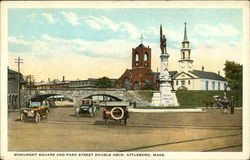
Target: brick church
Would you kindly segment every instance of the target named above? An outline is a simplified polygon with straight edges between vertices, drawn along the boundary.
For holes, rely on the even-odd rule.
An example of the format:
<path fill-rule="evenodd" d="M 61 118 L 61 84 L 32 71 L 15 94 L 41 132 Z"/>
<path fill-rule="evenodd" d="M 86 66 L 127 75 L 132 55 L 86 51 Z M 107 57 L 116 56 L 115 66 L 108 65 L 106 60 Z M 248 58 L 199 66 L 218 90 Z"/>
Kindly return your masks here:
<path fill-rule="evenodd" d="M 139 90 L 149 86 L 153 89 L 157 89 L 158 87 L 157 81 L 158 73 L 152 71 L 151 66 L 151 48 L 147 47 L 146 47 L 141 43 L 138 47 L 134 48 L 132 48 L 132 69 L 126 69 L 126 70 L 120 78 L 115 81 L 113 87 L 116 88 L 124 88 L 130 90 Z"/>
<path fill-rule="evenodd" d="M 187 38 L 187 33 L 186 24 L 185 22 L 184 34 L 184 38 L 182 43 L 181 54 L 179 62 L 179 71 L 169 71 L 172 81 L 172 90 L 226 90 L 228 83 L 226 79 L 220 75 L 220 72 L 217 73 L 204 70 L 204 66 L 202 66 L 202 70 L 197 70 L 193 69 L 193 61 L 191 58 L 191 48 L 189 48 L 189 42 Z M 137 47 L 132 49 L 132 69 L 127 69 L 124 73 L 119 79 L 114 82 L 113 87 L 116 88 L 124 88 L 129 90 L 152 89 L 159 90 L 159 80 L 158 82 L 159 73 L 151 71 L 151 48 L 145 47 L 142 43 Z M 148 85 L 151 88 L 147 88 Z"/>

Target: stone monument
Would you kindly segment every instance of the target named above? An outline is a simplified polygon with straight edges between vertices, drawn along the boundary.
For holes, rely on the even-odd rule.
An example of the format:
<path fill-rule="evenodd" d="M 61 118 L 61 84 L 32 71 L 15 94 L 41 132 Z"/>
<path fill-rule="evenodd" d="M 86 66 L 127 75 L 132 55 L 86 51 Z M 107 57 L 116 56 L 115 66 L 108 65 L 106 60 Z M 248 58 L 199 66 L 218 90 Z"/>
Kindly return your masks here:
<path fill-rule="evenodd" d="M 171 79 L 170 75 L 168 71 L 168 61 L 169 55 L 167 52 L 167 38 L 166 40 L 165 35 L 162 34 L 162 26 L 160 26 L 160 39 L 161 57 L 160 55 L 161 61 L 161 65 L 159 78 L 160 86 L 160 90 L 154 92 L 151 105 L 154 106 L 179 106 L 179 104 L 178 104 L 175 92 L 171 91 L 172 88 L 171 83 Z"/>

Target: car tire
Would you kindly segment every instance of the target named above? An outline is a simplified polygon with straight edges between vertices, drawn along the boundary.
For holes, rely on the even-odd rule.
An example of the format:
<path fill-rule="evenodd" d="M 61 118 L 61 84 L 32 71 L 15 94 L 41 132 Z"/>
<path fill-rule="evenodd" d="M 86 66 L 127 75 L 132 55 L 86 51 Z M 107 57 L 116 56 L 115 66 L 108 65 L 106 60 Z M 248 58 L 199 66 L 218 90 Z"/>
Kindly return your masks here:
<path fill-rule="evenodd" d="M 114 107 L 113 109 L 112 107 L 111 113 L 111 117 L 116 120 L 119 120 L 123 118 L 124 114 L 124 110 L 120 107 Z M 120 110 L 121 111 L 121 115 L 118 117 L 115 116 L 114 113 L 115 110 Z"/>
<path fill-rule="evenodd" d="M 24 122 L 25 117 L 26 117 L 24 113 L 21 113 L 20 117 L 20 121 L 23 122 Z"/>
<path fill-rule="evenodd" d="M 38 112 L 35 116 L 35 122 L 38 123 L 40 122 L 41 118 L 40 114 Z"/>
<path fill-rule="evenodd" d="M 46 112 L 46 119 L 50 118 L 49 117 L 49 115 L 50 113 L 48 109 Z"/>
<path fill-rule="evenodd" d="M 124 120 L 124 125 L 127 125 L 128 119 L 126 117 Z"/>

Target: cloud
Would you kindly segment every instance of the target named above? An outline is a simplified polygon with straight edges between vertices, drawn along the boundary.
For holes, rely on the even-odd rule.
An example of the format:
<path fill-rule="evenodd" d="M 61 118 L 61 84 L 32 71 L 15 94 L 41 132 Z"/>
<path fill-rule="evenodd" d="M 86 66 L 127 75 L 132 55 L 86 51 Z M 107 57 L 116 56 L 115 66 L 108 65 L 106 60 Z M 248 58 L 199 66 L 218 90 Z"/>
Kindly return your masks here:
<path fill-rule="evenodd" d="M 42 16 L 46 18 L 46 20 L 50 23 L 55 24 L 58 20 L 54 18 L 52 14 L 46 13 L 42 13 Z"/>
<path fill-rule="evenodd" d="M 126 58 L 130 56 L 131 48 L 135 47 L 135 43 L 128 40 L 118 39 L 111 39 L 104 42 L 102 41 L 87 41 L 80 39 L 66 39 L 54 37 L 44 34 L 40 39 L 28 41 L 29 40 L 18 39 L 14 37 L 9 37 L 9 46 L 14 46 L 11 44 L 16 44 L 20 46 L 25 46 L 30 48 L 24 51 L 31 56 L 42 58 L 55 58 L 59 56 L 68 56 L 72 54 L 76 54 L 87 57 L 104 58 L 117 59 L 121 59 Z M 10 51 L 17 53 L 21 51 L 11 49 Z"/>
<path fill-rule="evenodd" d="M 233 36 L 239 34 L 239 31 L 234 28 L 231 24 L 220 24 L 213 26 L 206 24 L 199 24 L 194 27 L 194 31 L 198 34 L 202 36 L 209 37 L 224 37 Z"/>
<path fill-rule="evenodd" d="M 104 29 L 111 29 L 111 30 L 116 32 L 119 28 L 119 24 L 116 24 L 106 17 L 102 16 L 98 17 L 90 16 L 88 17 L 82 17 L 82 18 L 86 24 L 87 24 L 93 29 L 99 30 Z"/>
<path fill-rule="evenodd" d="M 141 33 L 137 28 L 136 26 L 128 22 L 120 21 L 119 23 L 115 23 L 106 17 L 104 16 L 97 17 L 91 16 L 87 17 L 82 17 L 83 21 L 89 26 L 93 29 L 96 30 L 110 30 L 116 32 L 125 32 L 129 34 L 129 38 L 134 40 L 140 38 L 138 37 L 142 34 Z"/>
<path fill-rule="evenodd" d="M 122 29 L 120 30 L 128 32 L 130 35 L 130 37 L 129 38 L 133 40 L 138 39 L 139 39 L 139 38 L 141 34 L 141 32 L 135 27 L 136 26 L 132 24 L 127 22 L 121 22 L 122 27 L 121 27 Z"/>
<path fill-rule="evenodd" d="M 63 11 L 61 12 L 67 22 L 73 25 L 80 25 L 79 19 L 77 14 L 73 12 L 68 11 L 70 12 L 65 12 Z"/>

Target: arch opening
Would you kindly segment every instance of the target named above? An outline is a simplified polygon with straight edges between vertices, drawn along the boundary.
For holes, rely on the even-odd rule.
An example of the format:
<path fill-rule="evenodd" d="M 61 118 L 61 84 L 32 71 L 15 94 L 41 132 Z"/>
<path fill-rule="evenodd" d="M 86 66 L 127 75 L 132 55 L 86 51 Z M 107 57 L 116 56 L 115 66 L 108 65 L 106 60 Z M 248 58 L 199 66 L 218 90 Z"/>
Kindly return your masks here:
<path fill-rule="evenodd" d="M 31 98 L 27 105 L 30 105 L 36 103 L 38 105 L 48 105 L 50 107 L 71 107 L 75 106 L 73 104 L 74 100 L 73 99 L 61 94 L 46 94 L 42 95 L 39 95 L 35 97 Z"/>
<path fill-rule="evenodd" d="M 111 101 L 121 101 L 123 100 L 119 98 L 111 95 L 105 94 L 95 94 L 82 98 L 85 99 L 89 99 L 96 100 L 100 102 Z"/>

